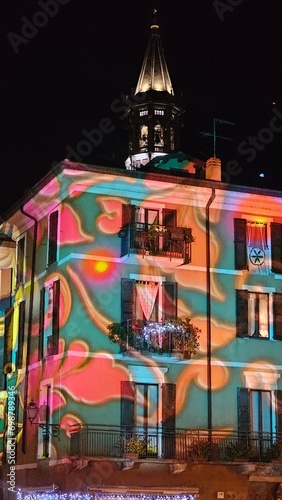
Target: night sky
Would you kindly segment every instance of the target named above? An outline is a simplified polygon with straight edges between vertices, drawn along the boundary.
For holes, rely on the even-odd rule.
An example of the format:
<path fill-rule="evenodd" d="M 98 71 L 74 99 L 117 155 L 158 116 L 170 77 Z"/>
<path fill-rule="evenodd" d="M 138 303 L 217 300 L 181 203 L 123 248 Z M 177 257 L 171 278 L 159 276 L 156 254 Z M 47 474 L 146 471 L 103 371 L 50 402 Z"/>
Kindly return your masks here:
<path fill-rule="evenodd" d="M 148 39 L 153 8 L 157 6 L 162 43 L 175 94 L 183 97 L 185 112 L 181 140 L 181 151 L 204 160 L 213 155 L 213 138 L 201 133 L 213 131 L 213 118 L 230 122 L 235 125 L 217 122 L 217 134 L 228 139 L 217 138 L 216 153 L 222 160 L 224 179 L 235 184 L 245 184 L 282 189 L 282 177 L 280 173 L 282 146 L 282 32 L 281 25 L 282 3 L 263 0 L 187 0 L 134 2 L 127 0 L 118 1 L 62 0 L 3 0 L 1 17 L 2 39 L 0 112 L 1 144 L 1 189 L 0 210 L 2 214 L 51 169 L 53 165 L 66 157 L 68 149 L 77 150 L 77 145 L 84 137 L 83 130 L 99 129 L 101 120 L 107 117 L 111 122 L 111 132 L 103 135 L 100 145 L 94 148 L 82 159 L 85 163 L 123 167 L 127 155 L 128 137 L 121 109 L 124 97 L 136 86 Z M 43 4 L 49 12 L 42 16 Z M 235 165 L 236 175 L 230 169 Z"/>

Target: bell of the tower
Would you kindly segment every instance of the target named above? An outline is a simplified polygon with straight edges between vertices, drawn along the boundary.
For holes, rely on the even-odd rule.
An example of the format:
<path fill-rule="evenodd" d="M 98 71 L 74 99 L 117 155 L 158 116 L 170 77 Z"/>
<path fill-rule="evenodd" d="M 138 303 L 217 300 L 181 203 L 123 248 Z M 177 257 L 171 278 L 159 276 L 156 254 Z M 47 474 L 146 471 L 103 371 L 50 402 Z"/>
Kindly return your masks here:
<path fill-rule="evenodd" d="M 182 109 L 181 105 L 175 97 L 161 43 L 158 24 L 154 21 L 151 26 L 151 31 L 143 63 L 135 92 L 135 98 L 132 103 L 128 106 L 127 113 L 127 121 L 129 133 L 129 154 L 125 163 L 126 169 L 136 169 L 140 168 L 155 157 L 179 151 L 179 140 L 181 123 Z"/>

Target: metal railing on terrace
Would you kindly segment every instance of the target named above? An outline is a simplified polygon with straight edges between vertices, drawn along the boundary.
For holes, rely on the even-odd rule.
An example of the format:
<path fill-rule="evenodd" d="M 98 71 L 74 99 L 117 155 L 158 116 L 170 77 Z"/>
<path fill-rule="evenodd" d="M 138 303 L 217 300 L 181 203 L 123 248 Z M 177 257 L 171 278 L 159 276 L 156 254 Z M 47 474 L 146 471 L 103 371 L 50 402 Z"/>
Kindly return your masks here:
<path fill-rule="evenodd" d="M 188 264 L 191 260 L 191 244 L 194 240 L 192 234 L 191 228 L 177 227 L 136 222 L 123 226 L 119 232 L 119 236 L 121 239 L 121 254 L 123 255 L 133 253 L 138 253 L 144 255 L 151 255 L 168 256 L 170 259 L 175 258 L 181 258 Z"/>
<path fill-rule="evenodd" d="M 197 460 L 212 461 L 231 461 L 239 459 L 246 461 L 270 461 L 274 458 L 278 458 L 278 452 L 281 448 L 282 436 L 274 433 L 244 433 L 221 431 L 217 430 L 212 432 L 205 430 L 183 429 L 176 429 L 172 431 L 166 431 L 155 428 L 149 428 L 145 430 L 131 427 L 87 424 L 76 424 L 71 427 L 70 457 L 87 458 L 91 457 L 102 458 L 157 459 L 169 459 L 183 461 Z"/>

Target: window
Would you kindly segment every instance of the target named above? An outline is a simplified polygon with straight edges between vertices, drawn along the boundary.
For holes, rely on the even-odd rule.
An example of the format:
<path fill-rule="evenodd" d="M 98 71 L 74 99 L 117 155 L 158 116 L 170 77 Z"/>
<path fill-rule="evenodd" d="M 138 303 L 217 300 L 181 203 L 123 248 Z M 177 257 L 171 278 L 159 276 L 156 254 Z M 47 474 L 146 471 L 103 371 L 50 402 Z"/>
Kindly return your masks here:
<path fill-rule="evenodd" d="M 270 312 L 273 319 L 273 338 L 277 340 L 282 340 L 282 294 L 278 293 L 268 294 L 269 293 L 256 292 L 245 290 L 236 290 L 236 329 L 237 337 L 262 338 L 271 338 L 270 329 L 271 322 L 270 319 Z"/>
<path fill-rule="evenodd" d="M 148 145 L 148 126 L 146 125 L 141 125 L 140 130 L 139 146 L 140 148 L 147 147 Z"/>
<path fill-rule="evenodd" d="M 267 390 L 250 390 L 250 401 L 251 431 L 260 433 L 265 432 L 270 433 L 273 431 L 272 418 L 272 408 L 271 391 Z"/>
<path fill-rule="evenodd" d="M 139 116 L 143 116 L 148 115 L 148 110 L 141 110 L 139 114 L 141 115 Z"/>
<path fill-rule="evenodd" d="M 10 374 L 13 370 L 13 338 L 14 316 L 14 308 L 12 307 L 5 311 L 5 315 L 4 338 L 4 348 L 3 371 L 4 374 Z"/>
<path fill-rule="evenodd" d="M 25 237 L 22 237 L 22 238 L 18 240 L 17 247 L 17 274 L 16 276 L 17 284 L 24 283 L 24 274 L 25 268 L 24 270 L 25 262 Z"/>
<path fill-rule="evenodd" d="M 13 274 L 12 272 L 12 268 L 9 268 L 5 269 L 1 269 L 0 272 L 0 311 L 4 311 L 9 308 L 11 304 L 12 282 L 12 278 Z"/>
<path fill-rule="evenodd" d="M 18 306 L 18 328 L 17 349 L 17 356 L 16 363 L 18 368 L 22 368 L 23 362 L 24 337 L 25 329 L 25 305 L 26 305 L 25 301 L 21 301 Z"/>
<path fill-rule="evenodd" d="M 148 456 L 152 456 L 156 455 L 165 458 L 173 458 L 175 455 L 175 436 L 174 432 L 175 428 L 176 396 L 176 388 L 175 384 L 164 383 L 160 384 L 144 382 L 137 380 L 139 382 L 131 382 L 125 381 L 121 382 L 121 425 L 126 427 L 128 431 L 134 433 L 136 429 L 142 435 L 149 437 L 149 443 L 150 447 L 146 451 Z"/>
<path fill-rule="evenodd" d="M 282 405 L 282 390 L 273 390 L 242 388 L 238 388 L 238 430 L 240 435 L 248 437 L 250 432 L 255 434 L 259 439 L 260 435 L 263 441 L 259 442 L 252 441 L 254 445 L 263 449 L 267 449 L 271 443 L 275 438 L 271 436 L 274 431 L 281 433 L 282 429 L 281 411 Z M 268 437 L 269 442 L 266 441 Z"/>
<path fill-rule="evenodd" d="M 164 110 L 162 109 L 155 109 L 154 112 L 155 115 L 159 115 L 164 116 Z"/>
<path fill-rule="evenodd" d="M 39 328 L 38 359 L 42 359 L 46 356 L 54 355 L 58 353 L 59 331 L 59 313 L 60 291 L 60 281 L 56 280 L 47 286 L 41 289 L 40 294 Z"/>
<path fill-rule="evenodd" d="M 25 323 L 25 301 L 21 301 L 5 311 L 4 322 L 4 348 L 3 369 L 3 373 L 6 374 L 10 373 L 17 368 L 22 368 L 23 362 L 24 343 Z"/>
<path fill-rule="evenodd" d="M 276 389 L 278 376 L 274 377 L 273 373 L 265 372 L 265 378 L 263 384 L 265 388 L 261 388 L 261 373 L 257 377 L 255 373 L 252 374 L 248 373 L 253 381 L 248 388 L 238 388 L 237 396 L 238 420 L 238 430 L 240 439 L 249 439 L 251 436 L 251 444 L 262 457 L 282 433 L 282 391 Z M 248 375 L 246 381 L 248 385 Z"/>
<path fill-rule="evenodd" d="M 58 211 L 54 211 L 56 212 L 51 213 L 49 217 L 48 238 L 48 266 L 52 264 L 57 260 L 58 238 Z"/>
<path fill-rule="evenodd" d="M 170 149 L 173 151 L 175 148 L 175 135 L 174 128 L 172 127 L 170 127 Z"/>
<path fill-rule="evenodd" d="M 265 270 L 267 265 L 268 246 L 267 241 L 267 226 L 265 223 L 253 221 L 248 221 L 245 219 L 234 219 L 234 236 L 235 258 L 235 269 L 242 270 L 260 270 L 258 271 Z"/>
<path fill-rule="evenodd" d="M 159 123 L 157 123 L 154 128 L 154 146 L 159 148 L 156 149 L 159 150 L 163 148 L 164 144 L 163 133 L 163 129 Z"/>
<path fill-rule="evenodd" d="M 149 321 L 161 321 L 168 319 L 175 318 L 177 315 L 177 284 L 173 282 L 162 282 L 151 281 L 148 276 L 148 280 L 142 281 L 131 279 L 122 279 L 121 284 L 121 321 L 140 319 Z"/>
<path fill-rule="evenodd" d="M 39 416 L 39 420 L 43 427 L 39 427 L 38 432 L 38 455 L 41 459 L 42 457 L 47 458 L 50 456 L 51 448 L 51 441 L 49 433 L 45 429 L 45 424 L 48 429 L 48 424 L 51 424 L 51 420 L 52 406 L 53 403 L 52 398 L 52 391 L 51 380 L 47 382 L 45 381 L 40 384 L 40 393 Z"/>
<path fill-rule="evenodd" d="M 278 223 L 271 223 L 270 227 L 271 231 L 271 255 L 272 265 L 271 269 L 273 273 L 280 274 L 282 274 L 282 224 Z"/>
<path fill-rule="evenodd" d="M 190 228 L 177 227 L 177 213 L 176 209 L 162 208 L 159 204 L 155 204 L 149 207 L 146 202 L 146 206 L 123 205 L 122 216 L 122 226 L 118 235 L 121 239 L 121 256 L 128 255 L 132 252 L 138 253 L 144 255 L 151 255 L 165 256 L 170 258 L 178 258 L 183 259 L 185 263 L 191 262 L 191 255 L 192 233 Z"/>

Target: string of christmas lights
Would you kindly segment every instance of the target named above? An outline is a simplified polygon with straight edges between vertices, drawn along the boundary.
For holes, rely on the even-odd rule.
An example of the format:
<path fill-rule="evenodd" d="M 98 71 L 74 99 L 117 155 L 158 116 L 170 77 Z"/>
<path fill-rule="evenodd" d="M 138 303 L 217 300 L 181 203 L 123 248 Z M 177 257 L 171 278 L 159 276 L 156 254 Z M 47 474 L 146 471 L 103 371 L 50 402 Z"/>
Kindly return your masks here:
<path fill-rule="evenodd" d="M 158 494 L 148 495 L 140 493 L 141 494 L 119 493 L 95 493 L 91 494 L 87 493 L 69 493 L 47 492 L 22 492 L 21 490 L 17 490 L 16 500 L 195 500 L 199 499 L 198 494 L 187 494 L 170 495 Z"/>

